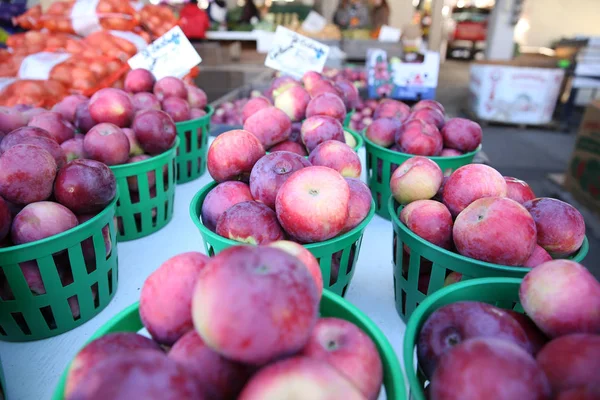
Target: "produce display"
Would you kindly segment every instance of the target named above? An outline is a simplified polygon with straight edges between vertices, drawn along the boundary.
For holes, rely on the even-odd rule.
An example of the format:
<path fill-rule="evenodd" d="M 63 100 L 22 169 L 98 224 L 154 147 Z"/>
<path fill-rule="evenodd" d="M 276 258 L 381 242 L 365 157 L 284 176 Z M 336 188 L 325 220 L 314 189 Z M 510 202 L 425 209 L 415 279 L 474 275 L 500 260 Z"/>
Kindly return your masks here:
<path fill-rule="evenodd" d="M 40 80 L 26 80 L 8 79 L 5 86 L 0 89 L 0 107 L 14 107 L 21 108 L 25 107 L 42 108 L 50 108 L 62 99 L 68 95 L 68 90 L 61 82 L 50 79 L 44 81 Z"/>
<path fill-rule="evenodd" d="M 425 391 L 430 400 L 471 399 L 477 398 L 504 399 L 599 399 L 598 371 L 600 356 L 600 284 L 584 266 L 573 261 L 555 260 L 542 263 L 527 273 L 520 285 L 518 297 L 526 315 L 477 301 L 458 301 L 441 306 L 430 314 L 419 331 L 416 339 L 417 355 L 420 368 L 430 382 Z M 460 298 L 461 292 L 458 288 L 454 298 Z M 425 398 L 420 394 L 417 399 Z"/>
<path fill-rule="evenodd" d="M 422 100 L 411 108 L 405 104 L 399 101 L 388 99 L 379 103 L 373 112 L 373 122 L 369 124 L 365 132 L 365 137 L 375 144 L 398 152 L 415 155 L 443 157 L 454 157 L 477 150 L 481 144 L 482 138 L 482 129 L 476 122 L 461 118 L 454 118 L 446 121 L 444 107 L 439 103 L 432 100 Z"/>
<path fill-rule="evenodd" d="M 151 338 L 132 332 L 111 333 L 94 340 L 81 350 L 71 364 L 66 377 L 64 399 L 101 398 L 119 398 L 131 393 L 144 398 L 229 399 L 270 399 L 297 396 L 299 381 L 303 391 L 309 391 L 312 399 L 377 399 L 383 380 L 383 362 L 373 340 L 356 325 L 343 319 L 318 317 L 321 298 L 319 270 L 309 267 L 317 262 L 307 251 L 297 258 L 294 250 L 282 250 L 287 244 L 275 242 L 270 246 L 235 246 L 212 258 L 193 252 L 178 255 L 163 263 L 143 284 L 139 305 L 139 315 Z M 231 292 L 240 301 L 230 302 Z"/>

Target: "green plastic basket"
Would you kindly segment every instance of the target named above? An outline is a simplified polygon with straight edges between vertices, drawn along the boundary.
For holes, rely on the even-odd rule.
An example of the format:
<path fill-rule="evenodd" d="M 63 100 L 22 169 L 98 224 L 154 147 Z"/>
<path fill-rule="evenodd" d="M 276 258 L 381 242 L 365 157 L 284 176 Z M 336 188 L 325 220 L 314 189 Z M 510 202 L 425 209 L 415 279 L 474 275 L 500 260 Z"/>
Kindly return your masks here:
<path fill-rule="evenodd" d="M 324 288 L 328 289 L 339 295 L 344 296 L 353 277 L 360 250 L 364 230 L 374 216 L 374 203 L 372 202 L 370 212 L 363 222 L 349 232 L 332 239 L 318 243 L 304 245 L 319 261 L 324 283 Z M 201 211 L 204 200 L 210 191 L 217 186 L 217 182 L 212 182 L 202 188 L 194 197 L 190 205 L 190 216 L 198 228 L 202 236 L 207 253 L 210 257 L 219 253 L 225 249 L 240 244 L 239 242 L 220 236 L 203 225 L 201 218 Z M 334 259 L 340 266 L 337 278 L 331 276 L 331 267 Z"/>
<path fill-rule="evenodd" d="M 531 268 L 504 266 L 480 261 L 446 250 L 427 241 L 410 231 L 400 220 L 398 216 L 401 209 L 400 205 L 391 196 L 388 202 L 389 212 L 392 216 L 393 236 L 394 292 L 397 312 L 405 322 L 424 299 L 443 287 L 445 279 L 450 272 L 457 272 L 462 274 L 462 281 L 473 278 L 496 277 L 503 277 L 522 278 Z M 585 238 L 582 246 L 577 253 L 569 258 L 580 263 L 588 253 L 589 247 L 587 238 Z M 429 278 L 419 272 L 425 266 L 431 266 L 431 273 Z M 404 245 L 410 249 L 410 254 L 404 253 Z"/>
<path fill-rule="evenodd" d="M 110 167 L 116 177 L 120 195 L 117 205 L 118 241 L 126 241 L 138 239 L 159 231 L 171 221 L 173 214 L 174 201 L 176 182 L 176 152 L 180 141 L 178 137 L 176 143 L 169 151 L 140 162 L 115 166 Z M 128 178 L 137 177 L 138 191 L 136 195 L 130 191 Z M 148 173 L 153 173 L 156 178 L 155 187 L 151 189 L 148 178 Z M 164 179 L 158 179 L 161 175 Z"/>
<path fill-rule="evenodd" d="M 415 155 L 402 153 L 391 150 L 375 144 L 363 135 L 366 151 L 367 175 L 367 180 L 377 207 L 376 213 L 383 218 L 390 220 L 390 215 L 388 211 L 386 201 L 391 196 L 390 183 L 391 177 L 396 168 L 401 164 Z M 446 175 L 462 166 L 472 163 L 475 156 L 481 149 L 481 147 L 475 151 L 456 157 L 428 157 L 439 165 L 445 175 Z"/>
<path fill-rule="evenodd" d="M 32 341 L 52 337 L 76 328 L 94 317 L 108 305 L 116 292 L 118 280 L 117 236 L 114 220 L 117 200 L 115 199 L 107 208 L 91 219 L 66 232 L 38 241 L 21 245 L 0 249 L 0 286 L 4 286 L 0 301 L 0 340 L 12 342 Z M 43 283 L 44 294 L 34 294 L 30 288 L 19 264 L 35 261 L 30 270 L 33 274 L 38 275 Z M 110 234 L 112 250 L 107 257 L 102 230 L 108 227 Z M 93 259 L 88 249 L 88 258 L 86 264 L 82 245 L 89 246 L 91 242 L 83 243 L 91 238 L 94 251 Z M 71 305 L 77 305 L 79 309 L 78 317 L 71 310 Z M 57 265 L 62 269 L 60 275 Z"/>
<path fill-rule="evenodd" d="M 177 150 L 177 183 L 180 184 L 192 181 L 203 175 L 206 169 L 206 158 L 210 128 L 210 120 L 215 110 L 210 106 L 206 106 L 206 115 L 197 119 L 176 123 L 177 132 L 179 140 L 179 146 Z"/>
<path fill-rule="evenodd" d="M 352 322 L 364 331 L 374 341 L 382 360 L 384 376 L 384 384 L 387 400 L 403 400 L 407 399 L 403 374 L 394 350 L 383 333 L 367 316 L 354 306 L 335 294 L 324 290 L 320 306 L 320 313 L 322 317 L 335 317 Z M 139 313 L 139 303 L 135 303 L 113 318 L 93 335 L 90 341 L 113 332 L 137 332 L 143 328 Z M 53 395 L 52 400 L 64 400 L 63 396 L 68 370 L 68 366 L 63 373 Z"/>
<path fill-rule="evenodd" d="M 343 124 L 344 128 L 348 128 L 349 127 L 352 120 L 352 116 L 355 114 L 355 110 L 351 110 L 351 111 L 347 113 Z"/>
<path fill-rule="evenodd" d="M 441 290 L 424 300 L 415 312 L 409 319 L 404 337 L 403 352 L 404 364 L 410 388 L 410 399 L 415 400 L 426 400 L 427 398 L 424 392 L 427 380 L 422 371 L 415 366 L 415 351 L 419 333 L 426 320 L 434 311 L 443 306 L 460 301 L 475 301 L 482 302 L 523 313 L 519 300 L 519 287 L 522 279 L 512 278 L 480 278 L 454 284 Z"/>

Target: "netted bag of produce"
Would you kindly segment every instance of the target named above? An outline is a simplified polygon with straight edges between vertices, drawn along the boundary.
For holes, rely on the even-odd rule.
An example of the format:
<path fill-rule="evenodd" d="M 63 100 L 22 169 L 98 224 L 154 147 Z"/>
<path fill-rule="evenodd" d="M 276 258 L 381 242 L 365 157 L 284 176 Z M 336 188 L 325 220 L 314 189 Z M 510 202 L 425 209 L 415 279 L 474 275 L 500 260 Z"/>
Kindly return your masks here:
<path fill-rule="evenodd" d="M 84 43 L 89 47 L 96 49 L 103 55 L 110 58 L 118 59 L 124 62 L 148 46 L 148 41 L 143 37 L 133 32 L 117 31 L 98 31 L 90 35 L 84 39 Z"/>
<path fill-rule="evenodd" d="M 178 24 L 178 20 L 174 13 L 168 8 L 169 7 L 149 4 L 144 6 L 140 11 L 141 23 L 155 38 L 162 36 L 172 28 Z"/>
<path fill-rule="evenodd" d="M 0 106 L 7 106 L 11 107 L 19 104 L 37 107 L 49 108 L 58 102 L 68 94 L 67 89 L 63 84 L 55 80 L 49 79 L 44 81 L 40 80 L 31 80 L 12 78 L 0 78 Z"/>
<path fill-rule="evenodd" d="M 46 31 L 29 31 L 27 32 L 14 34 L 8 37 L 6 44 L 11 49 L 11 53 L 15 55 L 27 55 L 43 51 L 56 52 L 65 52 L 92 57 L 99 55 L 98 51 L 88 46 L 78 37 L 74 35 L 60 32 L 55 33 Z"/>
<path fill-rule="evenodd" d="M 59 32 L 77 34 L 81 36 L 86 36 L 101 29 L 127 31 L 133 30 L 139 23 L 139 15 L 127 1 L 113 0 L 78 0 L 74 1 L 60 1 L 52 3 L 46 12 L 27 12 L 15 20 L 22 28 L 28 26 L 34 29 L 45 28 L 52 32 Z"/>
<path fill-rule="evenodd" d="M 40 52 L 25 57 L 20 64 L 17 76 L 21 79 L 28 79 L 41 80 L 52 79 L 62 83 L 67 87 L 70 93 L 80 93 L 86 95 L 92 94 L 101 88 L 110 86 L 126 71 L 126 66 L 122 61 L 105 57 L 99 57 L 89 58 L 73 54 L 63 53 Z"/>

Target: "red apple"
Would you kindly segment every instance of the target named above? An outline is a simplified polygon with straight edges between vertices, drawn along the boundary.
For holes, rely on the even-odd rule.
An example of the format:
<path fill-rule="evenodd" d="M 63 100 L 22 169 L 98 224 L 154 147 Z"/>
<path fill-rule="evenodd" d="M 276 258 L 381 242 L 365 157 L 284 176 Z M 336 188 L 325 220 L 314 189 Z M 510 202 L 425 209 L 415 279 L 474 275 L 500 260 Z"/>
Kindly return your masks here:
<path fill-rule="evenodd" d="M 461 151 L 462 152 L 471 152 L 477 149 L 480 145 L 482 141 L 482 129 L 476 122 L 462 118 L 455 118 L 448 120 L 441 131 L 443 138 L 445 147 Z"/>
<path fill-rule="evenodd" d="M 338 120 L 338 121 L 343 122 L 346 116 L 347 111 L 343 101 L 339 96 L 331 93 L 324 93 L 312 98 L 312 99 L 308 104 L 306 111 L 306 117 L 309 118 L 315 116 L 328 116 Z"/>
<path fill-rule="evenodd" d="M 193 85 L 186 85 L 187 91 L 188 92 L 187 101 L 191 108 L 196 108 L 203 109 L 207 106 L 208 102 L 207 96 L 204 90 Z"/>
<path fill-rule="evenodd" d="M 356 108 L 359 104 L 361 100 L 360 99 L 359 91 L 353 83 L 346 79 L 342 78 L 337 78 L 335 82 L 336 88 L 343 94 L 342 98 L 345 104 L 347 110 L 352 110 Z"/>
<path fill-rule="evenodd" d="M 371 209 L 372 197 L 369 187 L 359 179 L 353 178 L 345 178 L 345 179 L 349 186 L 350 192 L 349 211 L 348 209 L 349 216 L 344 227 L 343 232 L 348 232 L 361 224 L 368 215 Z"/>
<path fill-rule="evenodd" d="M 552 261 L 553 260 L 549 253 L 540 246 L 536 244 L 535 248 L 531 255 L 528 259 L 523 265 L 524 267 L 533 268 L 548 261 Z"/>
<path fill-rule="evenodd" d="M 450 149 L 444 148 L 440 154 L 441 157 L 458 157 L 463 155 L 463 153 L 459 151 L 454 149 Z"/>
<path fill-rule="evenodd" d="M 43 129 L 35 127 L 23 127 L 17 129 L 6 135 L 0 144 L 0 154 L 3 152 L 16 145 L 23 144 L 34 145 L 42 148 L 50 153 L 53 157 L 59 170 L 65 164 L 67 160 L 65 152 L 61 146 L 52 138 L 47 137 L 49 134 Z"/>
<path fill-rule="evenodd" d="M 267 400 L 292 399 L 306 396 L 312 400 L 365 400 L 365 396 L 337 370 L 326 362 L 307 357 L 293 357 L 272 364 L 262 369 L 251 379 L 242 392 L 238 400 Z"/>
<path fill-rule="evenodd" d="M 8 107 L 0 106 L 0 142 L 4 135 L 16 129 L 27 125 L 27 122 L 24 117 L 22 113 L 15 109 Z"/>
<path fill-rule="evenodd" d="M 91 116 L 89 109 L 89 101 L 85 101 L 87 102 L 80 103 L 77 107 L 75 111 L 74 123 L 79 132 L 83 134 L 87 133 L 91 129 L 96 125 L 96 123 Z"/>
<path fill-rule="evenodd" d="M 313 71 L 309 71 L 304 74 L 304 75 L 302 79 L 302 83 L 303 83 L 305 87 L 309 92 L 316 86 L 317 82 L 324 80 L 323 76 L 317 72 Z"/>
<path fill-rule="evenodd" d="M 90 214 L 102 211 L 114 198 L 117 192 L 116 180 L 114 175 L 110 169 L 103 163 L 92 160 L 81 159 L 72 161 L 67 164 L 58 172 L 54 186 L 54 194 L 58 202 L 67 207 L 74 212 L 78 214 Z"/>
<path fill-rule="evenodd" d="M 540 265 L 534 268 L 526 275 L 521 284 L 519 295 L 524 310 L 542 331 L 552 338 L 575 333 L 585 333 L 600 334 L 600 284 L 585 267 L 573 261 L 561 260 L 554 260 Z"/>
<path fill-rule="evenodd" d="M 548 340 L 547 336 L 543 333 L 527 315 L 511 310 L 505 310 L 504 311 L 513 317 L 519 324 L 523 329 L 528 339 L 531 346 L 533 356 L 536 356 L 540 350 L 544 347 Z"/>
<path fill-rule="evenodd" d="M 195 108 L 191 108 L 190 111 L 190 120 L 193 120 L 201 118 L 206 116 L 207 112 L 203 109 Z"/>
<path fill-rule="evenodd" d="M 180 254 L 167 260 L 147 278 L 141 290 L 139 311 L 141 320 L 152 336 L 159 344 L 172 345 L 187 332 L 193 330 L 191 308 L 193 291 L 200 274 L 206 267 L 210 259 L 206 256 L 197 252 L 190 252 Z"/>
<path fill-rule="evenodd" d="M 440 168 L 436 163 L 425 157 L 418 156 L 410 158 L 399 166 L 393 173 L 390 182 L 391 193 L 400 204 L 407 204 L 417 200 L 427 200 L 433 198 L 439 190 L 443 180 L 443 174 Z"/>
<path fill-rule="evenodd" d="M 342 124 L 336 119 L 326 116 L 315 116 L 306 119 L 302 124 L 301 133 L 302 141 L 310 152 L 316 148 L 322 142 L 330 140 L 336 140 L 345 143 L 344 130 Z"/>
<path fill-rule="evenodd" d="M 75 121 L 75 114 L 77 107 L 81 104 L 86 104 L 89 100 L 86 96 L 75 94 L 64 97 L 64 98 L 59 102 L 52 107 L 51 111 L 61 114 L 64 120 L 74 123 Z"/>
<path fill-rule="evenodd" d="M 153 93 L 155 94 L 159 101 L 161 101 L 169 97 L 177 97 L 182 99 L 187 100 L 188 96 L 188 92 L 186 87 L 183 81 L 175 77 L 167 76 L 157 81 L 154 86 Z"/>
<path fill-rule="evenodd" d="M 258 160 L 251 171 L 249 183 L 252 196 L 255 200 L 263 203 L 272 209 L 275 209 L 275 202 L 278 191 L 285 181 L 297 170 L 310 166 L 312 165 L 307 159 L 299 155 L 288 152 L 275 152 L 267 155 Z"/>
<path fill-rule="evenodd" d="M 441 361 L 432 378 L 430 395 L 432 399 L 441 400 L 487 399 L 504 400 L 549 400 L 551 393 L 550 387 L 544 373 L 530 354 L 514 344 L 504 340 L 492 338 L 475 338 L 467 341 L 451 350 Z"/>
<path fill-rule="evenodd" d="M 86 157 L 86 156 L 83 144 L 84 140 L 82 135 L 79 135 L 74 138 L 67 140 L 60 145 L 66 157 L 66 163 L 77 159 L 82 159 Z"/>
<path fill-rule="evenodd" d="M 212 231 L 216 230 L 217 221 L 221 214 L 234 205 L 241 202 L 248 201 L 253 201 L 249 186 L 241 182 L 223 182 L 218 185 L 208 193 L 202 205 L 201 215 L 203 224 Z"/>
<path fill-rule="evenodd" d="M 281 142 L 275 145 L 268 149 L 270 153 L 281 151 L 285 151 L 294 153 L 304 157 L 309 156 L 304 145 L 298 143 L 290 140 L 286 140 L 288 141 Z"/>
<path fill-rule="evenodd" d="M 555 257 L 565 257 L 576 252 L 581 246 L 585 237 L 585 222 L 580 212 L 569 204 L 559 200 L 550 198 L 538 198 L 524 203 L 524 207 L 530 212 L 536 224 L 538 237 L 537 238 L 538 244 Z"/>
<path fill-rule="evenodd" d="M 454 217 L 455 217 L 470 204 L 476 200 L 485 197 L 505 197 L 507 194 L 507 185 L 502 175 L 494 169 L 488 166 L 480 164 L 469 164 L 455 170 L 450 176 L 444 186 L 443 201 Z"/>
<path fill-rule="evenodd" d="M 9 207 L 4 199 L 0 196 L 0 242 L 4 240 L 7 236 L 11 229 L 12 217 Z"/>
<path fill-rule="evenodd" d="M 56 176 L 57 168 L 55 160 L 50 153 L 38 146 L 26 144 L 20 144 L 10 148 L 0 155 L 0 195 L 6 200 L 14 204 L 24 205 L 48 199 L 52 193 L 52 186 Z"/>
<path fill-rule="evenodd" d="M 452 217 L 448 209 L 441 203 L 431 200 L 417 200 L 409 204 L 403 208 L 400 214 L 400 220 L 414 233 L 431 243 L 448 250 L 452 249 L 452 232 L 453 224 Z"/>
<path fill-rule="evenodd" d="M 317 287 L 319 298 L 321 298 L 323 290 L 323 278 L 319 262 L 311 252 L 301 245 L 295 242 L 284 240 L 279 240 L 269 244 L 269 246 L 280 249 L 297 258 L 307 267 L 309 272 L 313 278 Z"/>
<path fill-rule="evenodd" d="M 177 133 L 175 124 L 169 115 L 164 112 L 156 110 L 145 110 L 137 113 L 132 124 L 132 128 L 140 145 L 145 152 L 151 155 L 155 155 L 163 153 L 173 147 L 176 141 Z"/>
<path fill-rule="evenodd" d="M 267 244 L 275 241 L 284 239 L 285 235 L 278 222 L 276 213 L 270 208 L 264 204 L 254 201 L 247 201 L 238 203 L 229 208 L 219 217 L 216 227 L 216 233 L 223 237 L 240 242 L 256 245 Z"/>
<path fill-rule="evenodd" d="M 78 225 L 77 217 L 68 209 L 60 204 L 48 201 L 42 201 L 29 204 L 24 207 L 14 219 L 11 231 L 11 237 L 13 242 L 18 245 L 36 241 L 59 234 L 73 228 Z"/>
<path fill-rule="evenodd" d="M 486 262 L 510 266 L 523 266 L 533 253 L 536 243 L 536 228 L 534 220 L 523 206 L 511 199 L 496 197 L 488 197 L 476 200 L 461 212 L 456 218 L 453 230 L 454 243 L 458 252 L 462 255 Z"/>
<path fill-rule="evenodd" d="M 259 111 L 263 109 L 268 108 L 272 106 L 271 102 L 265 97 L 256 97 L 249 100 L 244 106 L 242 110 L 242 121 L 243 123 L 254 114 Z"/>
<path fill-rule="evenodd" d="M 313 86 L 309 89 L 307 88 L 311 96 L 311 98 L 315 98 L 319 96 L 324 94 L 335 95 L 341 99 L 344 93 L 332 82 L 323 78 L 322 80 L 316 81 Z"/>
<path fill-rule="evenodd" d="M 298 259 L 281 250 L 269 247 L 235 246 L 224 250 L 212 259 L 198 279 L 193 296 L 192 310 L 195 329 L 209 347 L 230 360 L 257 365 L 263 365 L 269 362 L 298 352 L 305 346 L 317 321 L 319 300 L 317 288 L 306 266 Z M 236 301 L 230 301 L 234 293 Z"/>
<path fill-rule="evenodd" d="M 283 111 L 275 107 L 269 107 L 258 111 L 249 117 L 244 124 L 244 130 L 254 134 L 260 141 L 265 149 L 273 145 L 288 139 L 291 133 L 291 120 Z"/>
<path fill-rule="evenodd" d="M 144 154 L 144 150 L 141 147 L 133 130 L 129 128 L 122 128 L 122 132 L 126 135 L 129 142 L 130 148 L 129 156 L 131 157 L 140 156 Z"/>
<path fill-rule="evenodd" d="M 421 100 L 412 107 L 412 111 L 415 111 L 424 108 L 433 108 L 438 110 L 441 114 L 445 115 L 445 110 L 444 106 L 440 103 L 434 100 Z"/>
<path fill-rule="evenodd" d="M 374 143 L 380 146 L 388 148 L 395 143 L 395 137 L 398 135 L 402 125 L 398 119 L 388 118 L 381 118 L 376 120 L 370 125 L 368 127 L 365 133 L 365 136 Z"/>
<path fill-rule="evenodd" d="M 396 142 L 400 147 L 400 151 L 409 154 L 428 156 L 436 156 L 440 155 L 443 148 L 443 144 L 442 137 L 437 128 L 424 120 L 416 119 L 411 119 L 402 125 L 402 127 L 397 131 Z"/>
<path fill-rule="evenodd" d="M 409 120 L 418 119 L 416 120 L 421 120 L 435 126 L 435 127 L 440 130 L 445 126 L 445 121 L 444 114 L 437 109 L 428 107 L 424 107 L 417 110 L 412 111 L 409 117 Z"/>
<path fill-rule="evenodd" d="M 45 130 L 60 144 L 65 141 L 74 137 L 75 131 L 73 126 L 62 117 L 62 115 L 56 112 L 47 112 L 45 113 L 41 113 L 33 117 L 27 125 L 31 127 L 37 127 Z"/>
<path fill-rule="evenodd" d="M 131 99 L 135 114 L 140 111 L 150 109 L 161 110 L 162 108 L 161 103 L 155 95 L 151 93 L 144 92 L 140 92 L 133 95 Z"/>
<path fill-rule="evenodd" d="M 237 180 L 248 181 L 252 169 L 257 161 L 265 155 L 265 151 L 261 143 L 257 137 L 251 133 L 244 130 L 234 130 L 221 134 L 216 138 L 208 149 L 207 158 L 207 166 L 209 173 L 214 180 L 218 182 L 223 182 L 229 180 Z"/>
<path fill-rule="evenodd" d="M 134 69 L 128 72 L 125 78 L 124 87 L 127 92 L 133 93 L 148 92 L 152 92 L 156 80 L 153 74 L 149 71 L 145 69 L 140 68 L 138 69 Z"/>
<path fill-rule="evenodd" d="M 292 121 L 296 122 L 304 120 L 305 118 L 308 105 L 311 101 L 311 98 L 308 92 L 301 86 L 294 85 L 275 98 L 274 105 L 285 113 Z"/>
<path fill-rule="evenodd" d="M 100 123 L 93 128 L 85 135 L 84 142 L 84 150 L 88 157 L 94 160 L 100 161 L 108 165 L 118 165 L 126 163 L 129 157 L 130 147 L 129 141 L 127 137 L 119 127 L 110 123 Z"/>
<path fill-rule="evenodd" d="M 120 127 L 128 127 L 131 123 L 134 113 L 134 109 L 129 95 L 125 92 L 119 89 L 110 88 L 106 88 L 98 91 L 92 96 L 88 105 L 89 111 L 91 116 L 96 123 L 110 123 Z"/>
<path fill-rule="evenodd" d="M 372 117 L 376 120 L 382 118 L 391 118 L 399 120 L 401 123 L 407 120 L 410 114 L 410 107 L 403 103 L 402 102 L 390 99 L 384 99 L 377 106 Z"/>
<path fill-rule="evenodd" d="M 340 173 L 343 177 L 356 178 L 360 178 L 362 170 L 360 159 L 357 153 L 346 144 L 335 140 L 328 140 L 320 144 L 310 153 L 309 158 L 310 163 L 315 166 L 322 166 L 334 169 Z"/>
<path fill-rule="evenodd" d="M 348 184 L 338 172 L 327 167 L 313 166 L 296 171 L 281 187 L 276 199 L 276 206 L 277 216 L 284 229 L 294 238 L 304 243 L 320 242 L 334 237 L 341 233 L 348 219 L 348 206 L 350 198 L 350 192 Z M 327 203 L 327 207 L 320 206 Z"/>
<path fill-rule="evenodd" d="M 507 197 L 518 202 L 518 203 L 523 204 L 528 201 L 535 199 L 536 197 L 533 191 L 529 185 L 525 182 L 516 178 L 510 177 L 504 177 L 507 184 Z"/>
<path fill-rule="evenodd" d="M 366 399 L 373 400 L 377 399 L 380 391 L 383 379 L 383 369 L 381 359 L 373 341 L 359 328 L 350 322 L 336 318 L 321 318 L 317 323 L 308 343 L 302 352 L 302 355 L 328 363 L 341 373 L 362 392 Z"/>

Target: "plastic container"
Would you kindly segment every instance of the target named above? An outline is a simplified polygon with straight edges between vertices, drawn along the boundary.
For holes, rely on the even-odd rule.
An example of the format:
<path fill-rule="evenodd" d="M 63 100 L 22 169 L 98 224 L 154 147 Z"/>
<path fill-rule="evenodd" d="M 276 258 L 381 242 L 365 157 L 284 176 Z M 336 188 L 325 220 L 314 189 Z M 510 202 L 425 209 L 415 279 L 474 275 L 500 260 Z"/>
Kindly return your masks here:
<path fill-rule="evenodd" d="M 324 283 L 324 287 L 339 295 L 344 296 L 353 277 L 360 250 L 364 230 L 373 217 L 375 211 L 373 201 L 370 212 L 363 222 L 349 232 L 332 239 L 318 243 L 303 245 L 319 260 Z M 219 253 L 225 249 L 240 244 L 239 242 L 220 236 L 203 225 L 201 218 L 202 205 L 206 196 L 218 183 L 212 182 L 201 189 L 194 197 L 190 205 L 190 216 L 198 228 L 202 236 L 207 254 L 211 256 Z M 340 266 L 336 278 L 335 274 L 336 266 Z"/>
<path fill-rule="evenodd" d="M 518 295 L 521 279 L 511 278 L 480 278 L 454 284 L 441 290 L 424 300 L 416 311 L 409 319 L 404 337 L 403 354 L 405 370 L 408 378 L 411 400 L 426 400 L 424 390 L 427 379 L 415 365 L 415 351 L 419 333 L 426 320 L 434 311 L 443 306 L 460 301 L 476 301 L 491 304 L 502 308 L 515 310 L 522 313 Z"/>
<path fill-rule="evenodd" d="M 394 289 L 396 310 L 405 323 L 417 307 L 428 296 L 441 289 L 448 274 L 454 272 L 462 273 L 462 281 L 473 278 L 496 277 L 505 277 L 522 278 L 531 268 L 503 266 L 476 260 L 444 249 L 432 244 L 413 233 L 401 222 L 398 216 L 400 207 L 391 196 L 388 203 L 389 211 L 392 216 L 393 234 Z M 589 246 L 587 238 L 585 238 L 582 246 L 577 253 L 569 258 L 580 263 L 588 253 Z M 432 267 L 430 277 L 420 274 L 422 268 L 428 268 Z M 404 245 L 410 250 L 410 254 L 404 251 Z"/>
<path fill-rule="evenodd" d="M 387 208 L 387 199 L 391 196 L 390 183 L 391 177 L 396 168 L 401 164 L 415 155 L 397 152 L 377 145 L 363 135 L 366 151 L 367 175 L 367 180 L 377 207 L 376 213 L 380 216 L 386 219 L 390 220 L 390 215 Z M 439 165 L 445 175 L 446 175 L 462 166 L 472 163 L 475 156 L 481 149 L 481 147 L 473 152 L 456 157 L 428 157 Z"/>
<path fill-rule="evenodd" d="M 117 200 L 115 199 L 108 207 L 91 219 L 66 232 L 35 242 L 0 249 L 0 340 L 12 342 L 32 341 L 47 338 L 61 334 L 77 327 L 93 318 L 108 305 L 116 292 L 118 280 L 117 239 L 114 221 Z M 111 245 L 108 250 L 103 235 L 103 229 L 105 234 L 109 234 Z M 27 282 L 36 287 L 36 292 L 41 294 L 34 294 Z"/>
<path fill-rule="evenodd" d="M 355 110 L 351 110 L 351 111 L 347 113 L 343 123 L 343 127 L 346 129 L 349 128 L 352 118 L 353 114 L 354 116 Z"/>
<path fill-rule="evenodd" d="M 176 143 L 169 151 L 140 162 L 115 166 L 110 167 L 116 178 L 120 194 L 116 213 L 117 217 L 118 241 L 126 241 L 138 239 L 159 231 L 171 221 L 173 214 L 174 201 L 176 182 L 176 151 L 179 145 L 179 138 Z M 149 176 L 154 177 L 163 176 L 163 179 L 157 179 L 153 188 L 149 181 Z M 131 191 L 130 187 L 135 184 L 134 178 L 137 178 L 138 192 Z"/>
<path fill-rule="evenodd" d="M 210 128 L 210 120 L 214 112 L 213 107 L 206 106 L 206 115 L 197 119 L 176 123 L 179 142 L 177 153 L 177 183 L 180 184 L 192 181 L 203 175 L 206 169 L 206 158 Z"/>
<path fill-rule="evenodd" d="M 407 400 L 403 374 L 394 350 L 382 332 L 369 318 L 358 309 L 340 297 L 328 291 L 324 291 L 320 306 L 320 313 L 322 317 L 334 317 L 344 319 L 355 324 L 365 332 L 374 342 L 382 360 L 384 376 L 384 386 L 387 400 Z M 92 336 L 91 341 L 110 333 L 119 332 L 137 332 L 143 328 L 139 315 L 139 303 L 135 303 L 113 318 Z M 68 367 L 64 372 L 54 392 L 52 400 L 64 400 L 63 396 Z"/>
<path fill-rule="evenodd" d="M 345 126 L 344 131 L 350 134 L 356 142 L 355 146 L 351 146 L 353 144 L 351 143 L 346 143 L 351 147 L 353 147 L 354 151 L 357 152 L 363 147 L 364 141 L 362 136 L 356 132 L 346 127 Z"/>

